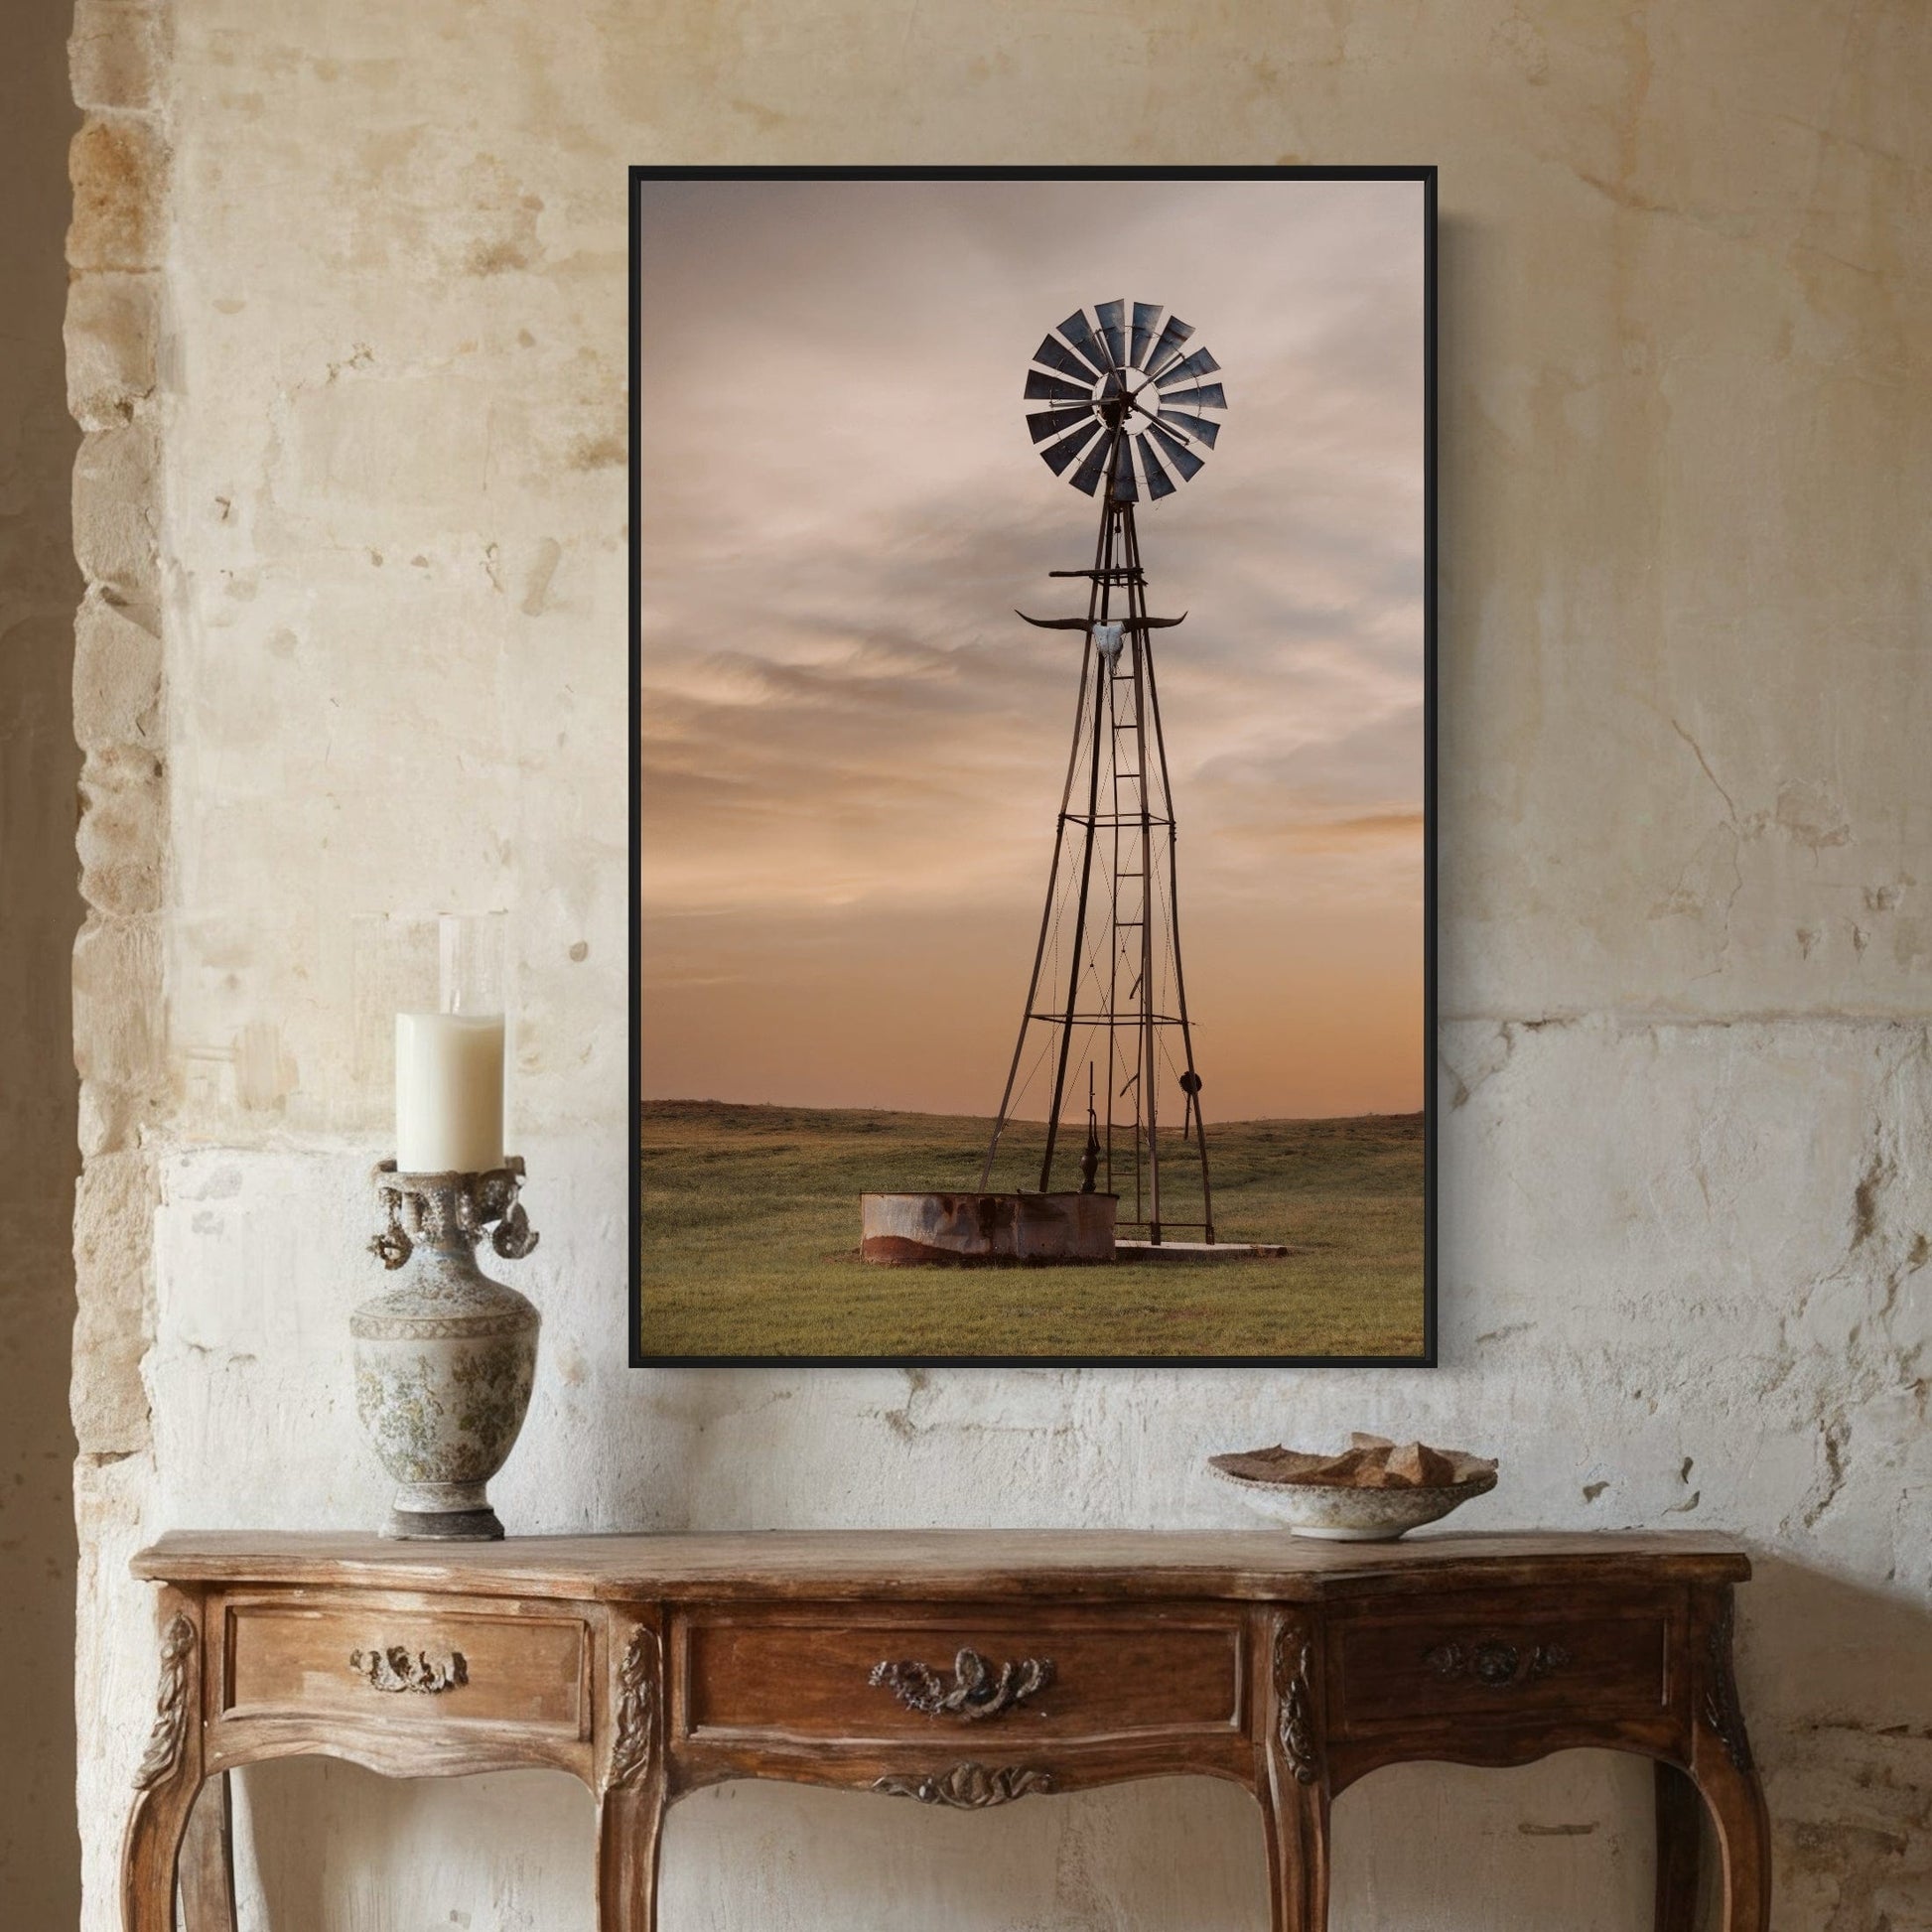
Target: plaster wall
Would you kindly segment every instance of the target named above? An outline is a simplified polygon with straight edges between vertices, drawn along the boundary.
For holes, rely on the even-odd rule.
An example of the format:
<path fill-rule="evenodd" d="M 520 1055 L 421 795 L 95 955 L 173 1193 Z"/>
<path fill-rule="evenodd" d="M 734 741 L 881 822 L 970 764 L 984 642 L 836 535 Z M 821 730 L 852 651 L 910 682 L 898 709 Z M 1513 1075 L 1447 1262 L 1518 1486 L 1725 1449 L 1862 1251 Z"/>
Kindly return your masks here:
<path fill-rule="evenodd" d="M 499 1502 L 517 1528 L 1235 1521 L 1197 1466 L 1211 1449 L 1368 1427 L 1497 1450 L 1506 1478 L 1470 1526 L 1685 1525 L 1742 1532 L 1761 1558 L 1741 1607 L 1742 1672 L 1776 1823 L 1781 1932 L 1932 1928 L 1931 1038 L 1922 1010 L 1932 935 L 1922 508 L 1932 482 L 1931 22 L 1910 0 L 1351 7 L 657 5 L 252 0 L 83 0 L 123 58 L 81 74 L 70 352 L 79 421 L 80 735 L 98 778 L 80 834 L 91 911 L 75 966 L 81 1104 L 81 1786 L 90 1932 L 107 1932 L 118 1822 L 150 1707 L 154 1622 L 124 1560 L 166 1525 L 366 1525 L 385 1499 L 346 1398 L 345 1314 L 371 1285 L 363 1173 L 385 1144 L 354 914 L 457 904 L 509 905 L 521 948 L 513 1110 L 544 1244 L 519 1277 L 547 1313 L 538 1396 Z M 624 1368 L 624 164 L 639 161 L 1126 160 L 1435 160 L 1443 166 L 1443 1369 L 1430 1373 L 631 1372 Z M 729 1787 L 682 1803 L 667 1831 L 667 1928 L 993 1930 L 1263 1925 L 1261 1849 L 1239 1792 L 1156 1784 L 960 1820 L 839 1795 Z M 542 1778 L 391 1789 L 347 1767 L 285 1765 L 246 1779 L 242 1839 L 248 1924 L 313 1932 L 589 1925 L 587 1801 Z M 1338 1806 L 1337 1925 L 1433 1932 L 1647 1925 L 1649 1786 L 1640 1768 L 1582 1754 L 1506 1776 L 1428 1768 L 1382 1773 Z"/>

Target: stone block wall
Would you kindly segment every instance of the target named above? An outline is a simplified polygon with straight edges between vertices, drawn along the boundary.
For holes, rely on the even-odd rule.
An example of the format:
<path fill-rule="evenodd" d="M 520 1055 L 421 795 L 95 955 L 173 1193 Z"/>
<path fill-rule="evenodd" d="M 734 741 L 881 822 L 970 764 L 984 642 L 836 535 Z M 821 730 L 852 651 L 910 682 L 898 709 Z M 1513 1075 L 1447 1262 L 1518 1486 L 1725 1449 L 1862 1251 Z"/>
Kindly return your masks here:
<path fill-rule="evenodd" d="M 357 915 L 495 901 L 514 912 L 520 959 L 513 1111 L 544 1245 L 520 1279 L 547 1312 L 539 1393 L 499 1501 L 518 1528 L 1235 1521 L 1197 1467 L 1211 1449 L 1372 1428 L 1498 1451 L 1506 1475 L 1470 1526 L 1694 1525 L 1741 1532 L 1761 1561 L 1742 1607 L 1742 1671 L 1776 1818 L 1780 1932 L 1932 1927 L 1931 1043 L 1932 827 L 1922 803 L 1932 255 L 1924 213 L 1932 38 L 1911 0 L 1694 0 L 1632 12 L 1482 0 L 1473 6 L 986 8 L 331 0 L 89 1 L 79 16 L 69 369 L 78 422 L 74 543 L 87 579 L 75 648 L 87 918 L 74 964 L 80 1101 L 81 1790 L 91 1932 L 113 1923 L 108 1878 L 152 1686 L 153 1622 L 124 1559 L 166 1524 L 366 1525 L 384 1500 L 346 1399 L 345 1314 L 369 1287 L 363 1172 L 384 1145 L 384 1098 L 358 1042 Z M 632 1372 L 622 1367 L 625 1167 L 624 165 L 642 161 L 1127 160 L 1434 160 L 1443 166 L 1443 1369 L 1413 1372 Z M 1261 1851 L 1240 1794 L 1146 1786 L 961 1822 L 827 1794 L 722 1789 L 679 1806 L 667 1835 L 667 1926 L 973 1931 L 1262 1924 Z M 589 1924 L 583 1797 L 541 1778 L 394 1790 L 345 1767 L 278 1766 L 245 1780 L 242 1839 L 249 1925 L 306 1931 Z M 1367 1782 L 1338 1808 L 1337 1924 L 1419 1932 L 1645 1924 L 1650 1815 L 1641 1771 L 1581 1755 L 1506 1777 L 1410 1768 Z"/>

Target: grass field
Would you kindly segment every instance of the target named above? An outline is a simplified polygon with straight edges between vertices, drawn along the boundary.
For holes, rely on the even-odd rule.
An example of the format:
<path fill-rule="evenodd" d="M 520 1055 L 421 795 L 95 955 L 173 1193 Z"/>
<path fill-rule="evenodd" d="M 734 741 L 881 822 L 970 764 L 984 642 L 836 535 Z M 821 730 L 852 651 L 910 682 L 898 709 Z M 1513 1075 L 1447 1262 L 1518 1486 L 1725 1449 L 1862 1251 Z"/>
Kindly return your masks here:
<path fill-rule="evenodd" d="M 641 1336 L 646 1355 L 1040 1356 L 1417 1355 L 1423 1346 L 1423 1125 L 1420 1115 L 1209 1124 L 1218 1238 L 1289 1243 L 1288 1259 L 1074 1267 L 890 1268 L 858 1259 L 860 1193 L 976 1187 L 990 1122 L 975 1118 L 664 1101 L 645 1104 L 639 1128 L 642 1189 Z M 1020 1122 L 1008 1130 L 1013 1153 L 1040 1147 L 1044 1128 Z"/>

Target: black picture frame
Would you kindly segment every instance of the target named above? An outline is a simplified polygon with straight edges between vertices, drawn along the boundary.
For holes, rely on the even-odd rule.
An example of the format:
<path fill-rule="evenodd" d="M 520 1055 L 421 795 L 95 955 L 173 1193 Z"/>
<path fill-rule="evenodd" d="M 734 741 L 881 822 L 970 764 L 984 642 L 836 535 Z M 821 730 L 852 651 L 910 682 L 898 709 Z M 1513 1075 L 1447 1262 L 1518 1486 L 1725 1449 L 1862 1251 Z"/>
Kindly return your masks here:
<path fill-rule="evenodd" d="M 1009 1368 L 1433 1368 L 1439 1365 L 1438 1168 L 1439 1111 L 1433 1062 L 1438 1020 L 1438 170 L 1434 165 L 1198 167 L 895 166 L 798 167 L 632 165 L 628 171 L 628 586 L 629 710 L 628 1060 L 629 1214 L 625 1292 L 629 1366 L 636 1368 L 765 1367 Z M 642 1166 L 638 1144 L 643 1104 L 639 1043 L 640 965 L 645 916 L 637 855 L 644 800 L 640 749 L 642 721 L 642 572 L 647 540 L 642 525 L 640 299 L 642 202 L 647 184 L 660 181 L 1407 181 L 1423 189 L 1423 1347 L 1414 1354 L 1361 1355 L 1252 1354 L 654 1354 L 644 1349 L 639 1279 L 643 1256 Z"/>

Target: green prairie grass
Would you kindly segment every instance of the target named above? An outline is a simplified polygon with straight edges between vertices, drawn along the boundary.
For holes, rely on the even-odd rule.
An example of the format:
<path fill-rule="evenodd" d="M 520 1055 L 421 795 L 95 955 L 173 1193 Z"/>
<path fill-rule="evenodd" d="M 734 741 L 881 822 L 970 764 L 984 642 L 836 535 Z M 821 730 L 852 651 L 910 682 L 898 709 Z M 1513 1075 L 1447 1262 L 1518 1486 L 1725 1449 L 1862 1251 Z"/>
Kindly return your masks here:
<path fill-rule="evenodd" d="M 649 1356 L 1414 1356 L 1423 1350 L 1424 1142 L 1420 1115 L 1209 1124 L 1218 1238 L 1288 1244 L 1287 1259 L 1071 1267 L 887 1268 L 859 1260 L 861 1192 L 976 1188 L 990 1121 L 969 1117 L 665 1101 L 646 1103 L 639 1122 L 642 1201 L 640 1330 Z M 1002 1154 L 1001 1184 L 1011 1187 L 1042 1145 L 1042 1126 L 1016 1122 Z M 1190 1149 L 1164 1141 L 1164 1173 L 1181 1174 Z M 1177 1211 L 1199 1219 L 1197 1191 Z"/>

